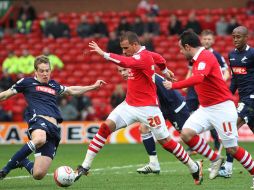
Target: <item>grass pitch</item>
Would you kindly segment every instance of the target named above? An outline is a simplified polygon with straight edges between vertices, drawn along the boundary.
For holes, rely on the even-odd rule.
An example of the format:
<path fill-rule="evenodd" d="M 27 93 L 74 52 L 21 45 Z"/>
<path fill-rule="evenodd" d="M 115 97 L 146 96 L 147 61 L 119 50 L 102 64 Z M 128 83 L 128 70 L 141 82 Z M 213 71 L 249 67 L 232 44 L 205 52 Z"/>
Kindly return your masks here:
<path fill-rule="evenodd" d="M 161 173 L 158 175 L 155 174 L 143 175 L 137 173 L 136 169 L 148 162 L 148 157 L 142 144 L 119 144 L 117 145 L 106 145 L 97 156 L 94 162 L 89 176 L 85 176 L 68 188 L 69 189 L 74 189 L 119 190 L 167 190 L 171 189 L 178 190 L 191 190 L 195 189 L 216 190 L 226 189 L 235 190 L 243 190 L 250 189 L 252 178 L 244 168 L 236 161 L 234 161 L 233 177 L 229 179 L 220 178 L 218 177 L 212 181 L 208 179 L 209 171 L 208 173 L 209 161 L 204 159 L 204 179 L 203 184 L 199 186 L 194 185 L 192 177 L 189 173 L 188 168 L 179 162 L 175 157 L 164 150 L 158 144 L 157 147 L 158 156 L 161 164 Z M 77 165 L 82 163 L 86 151 L 87 145 L 78 145 L 60 145 L 56 156 L 49 171 L 49 175 L 39 182 L 29 176 L 25 169 L 17 169 L 12 171 L 4 180 L 0 181 L 0 190 L 41 190 L 62 189 L 55 185 L 52 174 L 57 167 L 64 165 L 68 165 L 75 169 Z M 22 146 L 20 145 L 0 145 L 0 168 L 4 165 L 12 155 L 15 152 Z M 254 147 L 253 143 L 241 143 L 240 145 L 247 149 L 252 155 L 254 158 Z M 203 159 L 201 156 L 193 156 L 193 160 Z"/>

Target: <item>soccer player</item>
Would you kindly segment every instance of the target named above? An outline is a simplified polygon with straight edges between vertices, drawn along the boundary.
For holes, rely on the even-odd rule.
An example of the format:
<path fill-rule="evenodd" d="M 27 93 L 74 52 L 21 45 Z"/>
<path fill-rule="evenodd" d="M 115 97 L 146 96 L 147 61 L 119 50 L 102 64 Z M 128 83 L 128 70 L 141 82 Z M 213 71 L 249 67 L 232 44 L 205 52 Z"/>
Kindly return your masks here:
<path fill-rule="evenodd" d="M 186 144 L 194 150 L 208 158 L 212 163 L 211 171 L 209 177 L 210 179 L 214 179 L 217 175 L 223 160 L 218 154 L 214 153 L 207 143 L 197 135 L 201 132 L 215 128 L 221 140 L 223 145 L 230 154 L 242 164 L 244 168 L 248 170 L 251 175 L 254 175 L 254 163 L 249 153 L 243 148 L 238 145 L 237 140 L 238 136 L 236 122 L 237 124 L 237 112 L 234 104 L 232 95 L 223 78 L 219 64 L 215 57 L 211 52 L 206 50 L 202 47 L 198 36 L 196 33 L 189 31 L 185 31 L 180 37 L 179 45 L 181 53 L 183 53 L 187 59 L 193 61 L 193 69 L 192 71 L 193 75 L 189 78 L 185 80 L 173 83 L 169 81 L 162 82 L 167 89 L 174 89 L 185 88 L 190 86 L 194 86 L 199 98 L 200 106 L 188 119 L 184 125 L 181 133 L 181 137 Z"/>
<path fill-rule="evenodd" d="M 101 125 L 98 132 L 90 143 L 84 160 L 82 165 L 78 166 L 76 180 L 77 180 L 83 175 L 87 175 L 90 168 L 95 157 L 104 145 L 108 136 L 114 131 L 127 126 L 135 122 L 140 122 L 148 126 L 158 141 L 163 147 L 164 149 L 173 154 L 184 164 L 188 167 L 194 179 L 194 183 L 198 185 L 202 182 L 202 162 L 194 162 L 188 155 L 182 146 L 169 137 L 169 133 L 167 129 L 165 121 L 159 108 L 156 92 L 156 87 L 154 82 L 155 72 L 155 62 L 165 75 L 167 79 L 171 79 L 172 75 L 167 68 L 165 64 L 165 59 L 158 54 L 148 51 L 143 47 L 141 46 L 137 35 L 132 32 L 125 32 L 120 38 L 120 45 L 123 51 L 124 56 L 117 55 L 112 53 L 106 53 L 94 42 L 89 43 L 90 51 L 95 52 L 110 61 L 111 61 L 119 66 L 126 68 L 130 68 L 127 91 L 126 100 L 116 107 L 110 114 L 106 120 Z M 161 61 L 153 61 L 155 60 L 161 59 Z"/>
<path fill-rule="evenodd" d="M 237 125 L 239 129 L 243 124 L 247 124 L 254 133 L 254 48 L 250 47 L 247 43 L 248 35 L 248 29 L 243 26 L 239 26 L 233 30 L 232 35 L 234 46 L 235 44 L 235 49 L 229 53 L 229 58 L 230 66 L 232 73 L 232 78 L 230 88 L 231 92 L 234 94 L 238 88 L 240 101 L 237 107 L 238 115 Z M 228 154 L 227 156 L 227 160 L 224 165 L 219 172 L 219 176 L 226 177 L 231 177 L 232 174 L 233 160 Z"/>
<path fill-rule="evenodd" d="M 161 76 L 157 74 L 155 76 L 155 82 L 157 90 L 157 94 L 159 101 L 159 106 L 163 115 L 164 119 L 168 119 L 176 130 L 180 132 L 185 122 L 190 115 L 183 96 L 179 92 L 175 90 L 166 90 L 162 83 L 165 79 Z M 140 131 L 143 143 L 148 154 L 150 162 L 143 167 L 137 169 L 137 172 L 145 174 L 154 173 L 160 173 L 160 167 L 156 152 L 155 143 L 152 133 L 149 128 L 142 124 L 140 124 Z M 129 73 L 129 69 L 118 66 L 118 71 L 126 81 L 128 79 Z"/>
<path fill-rule="evenodd" d="M 25 113 L 25 119 L 28 124 L 28 136 L 30 140 L 18 151 L 16 152 L 0 172 L 0 179 L 2 179 L 13 169 L 20 167 L 25 167 L 35 180 L 41 180 L 46 174 L 56 153 L 57 148 L 60 141 L 60 129 L 57 125 L 62 122 L 62 118 L 57 107 L 56 98 L 59 95 L 67 94 L 68 95 L 79 95 L 89 91 L 97 89 L 102 86 L 105 82 L 101 80 L 97 80 L 92 86 L 71 86 L 67 87 L 61 85 L 55 81 L 50 79 L 51 69 L 49 59 L 45 56 L 39 56 L 34 60 L 35 77 L 31 77 L 23 78 L 20 80 L 9 89 L 0 93 L 0 102 L 19 93 L 23 93 L 26 99 L 28 106 Z M 34 151 L 35 158 L 34 162 L 30 161 L 27 157 Z"/>
<path fill-rule="evenodd" d="M 212 48 L 213 44 L 215 43 L 215 39 L 213 31 L 209 30 L 203 30 L 201 33 L 201 45 L 207 50 L 211 51 L 215 56 L 220 65 L 221 69 L 223 73 L 223 77 L 225 81 L 227 81 L 230 75 L 229 74 L 228 67 L 226 62 L 223 56 L 221 55 L 216 51 Z M 195 91 L 194 87 L 189 87 L 187 93 L 186 99 L 187 105 L 191 113 L 198 109 L 199 105 L 199 103 L 197 95 Z M 216 151 L 220 154 L 222 147 L 222 146 L 219 141 L 218 135 L 216 131 L 216 130 L 213 129 L 210 131 L 212 136 L 214 140 L 214 145 L 215 151 Z M 189 66 L 189 70 L 187 75 L 186 78 L 189 78 L 192 74 L 192 63 L 190 63 Z"/>

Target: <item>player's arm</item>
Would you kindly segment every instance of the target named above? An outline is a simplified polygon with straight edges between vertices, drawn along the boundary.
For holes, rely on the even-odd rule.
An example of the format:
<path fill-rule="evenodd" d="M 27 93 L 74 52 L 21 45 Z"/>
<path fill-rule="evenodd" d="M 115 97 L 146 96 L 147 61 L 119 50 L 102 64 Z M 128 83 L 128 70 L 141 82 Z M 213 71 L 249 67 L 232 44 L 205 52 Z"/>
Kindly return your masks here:
<path fill-rule="evenodd" d="M 155 63 L 159 68 L 164 75 L 166 79 L 172 81 L 176 81 L 175 77 L 173 72 L 167 68 L 166 64 L 166 60 L 159 54 L 154 52 L 150 52 L 153 58 Z"/>
<path fill-rule="evenodd" d="M 6 100 L 7 99 L 15 95 L 17 93 L 12 89 L 11 88 L 7 90 L 0 93 L 0 101 Z"/>
<path fill-rule="evenodd" d="M 147 67 L 146 62 L 145 63 L 144 58 L 140 57 L 140 55 L 135 55 L 132 57 L 128 57 L 115 54 L 111 53 L 107 53 L 102 50 L 94 41 L 93 41 L 89 43 L 89 47 L 91 48 L 90 52 L 95 52 L 102 56 L 106 59 L 110 61 L 111 61 L 119 66 L 126 68 L 131 68 L 142 69 Z"/>
<path fill-rule="evenodd" d="M 200 74 L 193 76 L 185 80 L 184 80 L 177 82 L 171 83 L 173 82 L 168 81 L 164 81 L 163 84 L 165 88 L 169 90 L 170 89 L 178 89 L 185 88 L 196 85 L 202 83 L 205 77 L 204 75 Z"/>
<path fill-rule="evenodd" d="M 65 92 L 64 90 L 63 94 L 72 95 L 80 95 L 89 91 L 98 89 L 99 88 L 103 85 L 106 84 L 103 80 L 97 80 L 93 85 L 85 86 L 72 86 L 66 87 Z"/>
<path fill-rule="evenodd" d="M 236 79 L 232 73 L 232 77 L 230 85 L 230 90 L 232 93 L 233 94 L 236 92 L 237 88 L 237 83 Z"/>

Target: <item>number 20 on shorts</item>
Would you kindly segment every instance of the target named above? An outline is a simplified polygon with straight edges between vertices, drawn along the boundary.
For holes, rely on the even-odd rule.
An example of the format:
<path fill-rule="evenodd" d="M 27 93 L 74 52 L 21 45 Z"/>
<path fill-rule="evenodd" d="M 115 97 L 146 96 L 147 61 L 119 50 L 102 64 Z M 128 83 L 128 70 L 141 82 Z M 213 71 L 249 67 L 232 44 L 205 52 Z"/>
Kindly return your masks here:
<path fill-rule="evenodd" d="M 160 120 L 159 116 L 153 116 L 155 117 L 151 117 L 147 119 L 149 123 L 150 127 L 155 127 L 161 124 L 161 120 Z"/>

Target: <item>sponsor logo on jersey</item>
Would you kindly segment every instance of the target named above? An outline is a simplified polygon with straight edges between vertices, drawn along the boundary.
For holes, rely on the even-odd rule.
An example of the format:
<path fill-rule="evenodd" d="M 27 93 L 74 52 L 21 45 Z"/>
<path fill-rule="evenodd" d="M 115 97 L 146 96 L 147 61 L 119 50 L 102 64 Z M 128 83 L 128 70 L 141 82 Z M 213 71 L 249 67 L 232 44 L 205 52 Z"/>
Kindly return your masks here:
<path fill-rule="evenodd" d="M 198 65 L 198 70 L 204 70 L 206 65 L 206 63 L 204 62 L 200 62 Z"/>
<path fill-rule="evenodd" d="M 54 95 L 56 95 L 56 91 L 55 90 L 48 87 L 42 86 L 36 86 L 36 91 L 39 91 L 48 93 Z"/>
<path fill-rule="evenodd" d="M 246 67 L 232 67 L 233 73 L 236 74 L 247 74 L 247 71 Z"/>

